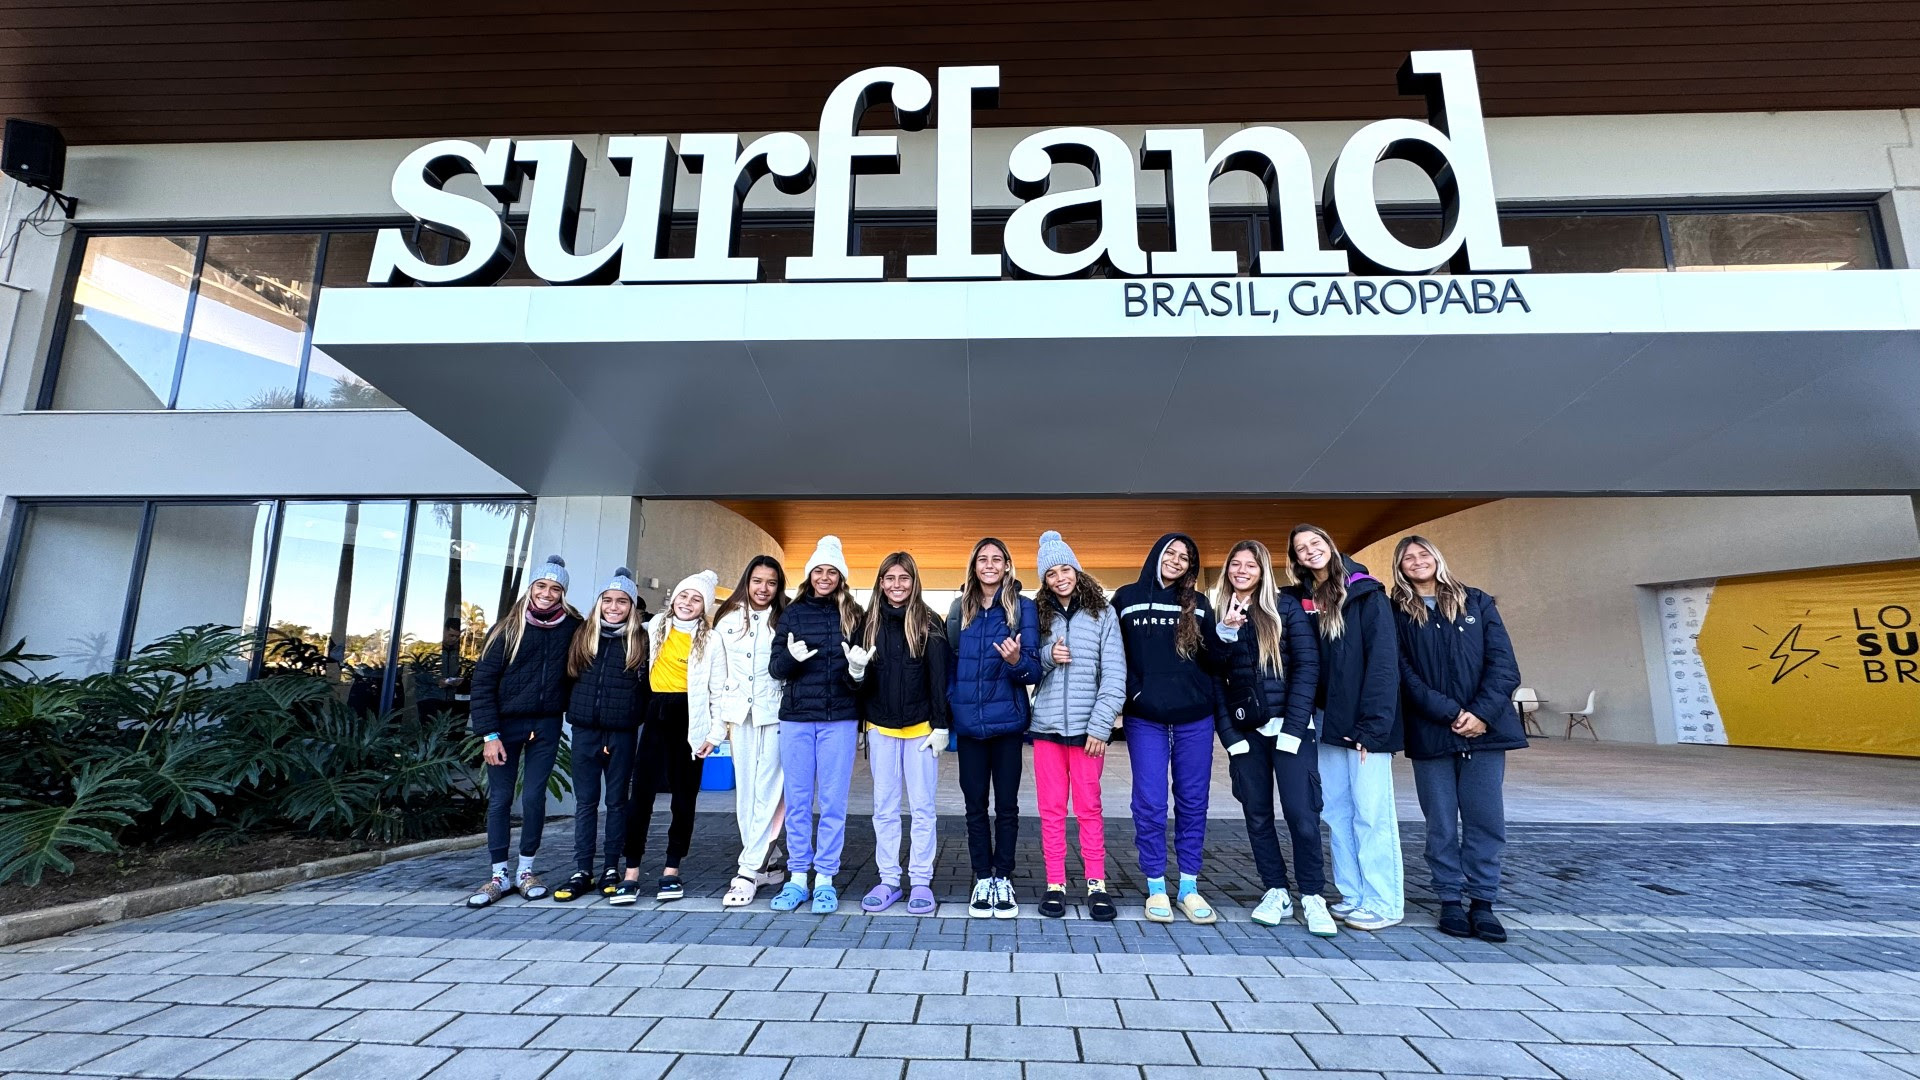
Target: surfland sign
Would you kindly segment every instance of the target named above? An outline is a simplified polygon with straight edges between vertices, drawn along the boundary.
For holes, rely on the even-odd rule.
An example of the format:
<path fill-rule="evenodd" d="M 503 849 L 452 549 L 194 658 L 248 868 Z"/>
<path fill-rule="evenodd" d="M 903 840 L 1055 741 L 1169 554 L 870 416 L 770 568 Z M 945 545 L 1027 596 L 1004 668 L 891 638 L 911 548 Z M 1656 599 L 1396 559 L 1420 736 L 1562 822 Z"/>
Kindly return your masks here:
<path fill-rule="evenodd" d="M 1247 126 L 1210 147 L 1199 128 L 1149 129 L 1136 147 L 1102 127 L 1058 127 L 1034 133 L 1014 145 L 1005 163 L 1008 188 L 1021 201 L 1006 221 L 1000 251 L 974 251 L 974 126 L 977 112 L 998 103 L 998 66 L 941 67 L 934 81 L 909 68 L 886 66 L 862 70 L 840 83 L 826 99 L 814 146 L 794 131 L 765 134 L 744 145 L 738 134 L 624 135 L 607 140 L 607 157 L 628 182 L 621 230 L 594 251 L 576 250 L 586 161 L 574 141 L 561 139 L 442 140 L 420 147 L 399 163 L 391 183 L 394 202 L 417 220 L 466 238 L 465 254 L 446 265 L 424 260 L 403 229 L 383 229 L 377 239 L 368 280 L 378 285 L 490 286 L 511 267 L 519 253 L 499 207 L 518 204 L 529 180 L 524 259 L 533 273 L 553 285 L 755 282 L 762 277 L 761 260 L 737 254 L 742 205 L 750 188 L 765 178 L 786 194 L 812 193 L 811 253 L 784 260 L 787 282 L 863 282 L 883 280 L 883 257 L 850 252 L 857 177 L 900 171 L 899 137 L 858 131 L 868 107 L 888 103 L 901 130 L 922 131 L 935 121 L 935 250 L 906 260 L 908 279 L 961 281 L 1002 278 L 1072 279 L 1099 269 L 1120 277 L 1234 278 L 1238 253 L 1212 247 L 1209 184 L 1229 172 L 1249 172 L 1263 183 L 1274 248 L 1259 252 L 1253 275 L 1337 280 L 1342 275 L 1509 274 L 1531 268 L 1527 248 L 1502 244 L 1475 67 L 1470 51 L 1412 52 L 1397 76 L 1402 93 L 1424 95 L 1429 119 L 1383 118 L 1354 132 L 1333 162 L 1316 202 L 1313 163 L 1300 139 L 1278 126 Z M 1430 177 L 1442 205 L 1445 236 L 1431 247 L 1412 247 L 1389 232 L 1375 199 L 1375 171 L 1386 160 L 1408 161 Z M 1147 253 L 1138 238 L 1136 174 L 1139 167 L 1165 175 L 1171 250 Z M 668 259 L 667 238 L 681 168 L 701 177 L 693 255 Z M 1370 303 L 1422 309 L 1454 300 L 1445 287 L 1404 283 L 1372 293 Z M 1320 283 L 1286 292 L 1286 309 L 1302 314 L 1360 301 L 1353 291 Z M 1046 243 L 1047 227 L 1068 221 L 1098 222 L 1096 239 L 1078 252 L 1057 252 Z M 1131 283 L 1123 295 L 1127 317 L 1152 317 L 1187 300 Z M 1210 286 L 1201 313 L 1248 315 L 1251 284 L 1244 294 Z M 1090 185 L 1055 191 L 1054 170 L 1060 165 L 1082 165 L 1093 177 Z M 493 199 L 471 198 L 445 186 L 470 173 Z M 1518 289 L 1508 277 L 1492 285 L 1494 306 Z M 1323 216 L 1330 245 L 1322 248 L 1316 216 Z"/>

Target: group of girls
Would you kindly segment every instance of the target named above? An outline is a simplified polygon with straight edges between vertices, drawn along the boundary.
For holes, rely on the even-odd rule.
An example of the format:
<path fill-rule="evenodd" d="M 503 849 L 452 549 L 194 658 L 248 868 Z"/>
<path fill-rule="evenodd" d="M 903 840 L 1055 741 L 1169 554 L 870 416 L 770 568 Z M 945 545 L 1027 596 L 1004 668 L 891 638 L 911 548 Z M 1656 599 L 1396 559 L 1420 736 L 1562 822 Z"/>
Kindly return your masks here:
<path fill-rule="evenodd" d="M 533 900 L 548 894 L 532 867 L 562 716 L 573 726 L 576 872 L 551 896 L 565 902 L 596 888 L 616 903 L 634 902 L 655 795 L 672 793 L 667 849 L 657 900 L 683 896 L 678 867 L 690 845 L 701 760 L 724 742 L 733 750 L 741 855 L 722 904 L 743 907 L 774 884 L 773 911 L 836 912 L 850 788 L 863 727 L 873 785 L 877 880 L 859 907 L 932 915 L 938 755 L 955 746 L 973 876 L 969 915 L 1012 919 L 1021 910 L 1011 882 L 1019 825 L 1018 794 L 1030 740 L 1046 882 L 1039 913 L 1061 918 L 1067 907 L 1067 816 L 1077 819 L 1088 917 L 1109 921 L 1118 914 L 1106 878 L 1101 772 L 1109 742 L 1122 730 L 1132 771 L 1131 810 L 1147 920 L 1213 923 L 1218 916 L 1199 890 L 1215 740 L 1223 747 L 1265 891 L 1251 918 L 1268 927 L 1296 917 L 1314 934 L 1383 929 L 1403 920 L 1405 902 L 1391 758 L 1408 753 L 1427 826 L 1426 855 L 1444 933 L 1506 940 L 1495 913 L 1504 830 L 1504 752 L 1527 744 L 1508 697 L 1519 682 L 1511 645 L 1491 597 L 1455 582 L 1435 544 L 1415 535 L 1398 543 L 1390 588 L 1345 556 L 1324 529 L 1300 524 L 1290 535 L 1283 583 L 1264 544 L 1246 539 L 1231 549 L 1210 597 L 1200 589 L 1200 551 L 1190 536 L 1171 532 L 1154 544 L 1137 579 L 1108 596 L 1056 531 L 1039 538 L 1037 597 L 1024 596 L 1009 547 L 993 537 L 975 544 L 961 593 L 943 619 L 926 604 L 913 556 L 898 551 L 882 561 L 867 610 L 854 601 L 839 538 L 821 538 L 790 601 L 779 561 L 756 557 L 718 612 L 711 570 L 679 583 L 666 610 L 642 627 L 631 616 L 638 593 L 629 570 L 617 570 L 586 619 L 565 606 L 565 565 L 551 557 L 489 637 L 474 676 L 473 727 L 486 740 L 493 874 L 468 903 L 482 907 L 513 891 Z M 516 779 L 525 790 L 519 867 L 507 863 L 509 814 Z M 1338 904 L 1326 903 L 1321 822 L 1328 826 Z M 1296 908 L 1277 832 L 1282 819 L 1291 838 Z M 605 803 L 603 867 L 594 875 L 600 804 Z M 903 869 L 901 814 L 912 819 Z"/>

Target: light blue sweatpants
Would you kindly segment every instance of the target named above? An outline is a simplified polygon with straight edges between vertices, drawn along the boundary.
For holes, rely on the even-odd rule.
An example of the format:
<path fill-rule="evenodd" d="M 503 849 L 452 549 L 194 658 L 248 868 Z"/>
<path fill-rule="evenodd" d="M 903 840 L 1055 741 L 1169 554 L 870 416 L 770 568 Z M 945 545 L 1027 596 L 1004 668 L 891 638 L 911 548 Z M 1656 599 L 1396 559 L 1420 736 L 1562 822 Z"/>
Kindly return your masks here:
<path fill-rule="evenodd" d="M 780 755 L 784 771 L 788 870 L 803 883 L 809 870 L 825 878 L 837 875 L 843 851 L 850 789 L 858 736 L 857 720 L 816 722 L 784 721 L 780 724 Z M 817 835 L 813 816 L 817 801 L 819 810 Z"/>
<path fill-rule="evenodd" d="M 1328 824 L 1335 885 L 1343 898 L 1374 914 L 1391 919 L 1404 918 L 1404 877 L 1393 785 L 1391 754 L 1369 753 L 1363 765 L 1358 751 L 1334 744 L 1323 744 L 1318 751 L 1324 804 L 1321 818 Z"/>

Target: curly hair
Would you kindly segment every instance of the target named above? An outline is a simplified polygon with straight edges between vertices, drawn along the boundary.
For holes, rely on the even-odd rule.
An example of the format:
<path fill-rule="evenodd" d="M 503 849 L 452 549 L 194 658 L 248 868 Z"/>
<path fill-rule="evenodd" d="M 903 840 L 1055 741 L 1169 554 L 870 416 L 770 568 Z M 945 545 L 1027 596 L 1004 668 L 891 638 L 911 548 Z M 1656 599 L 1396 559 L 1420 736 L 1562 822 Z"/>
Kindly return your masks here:
<path fill-rule="evenodd" d="M 1103 587 L 1092 575 L 1082 570 L 1075 570 L 1075 584 L 1071 597 L 1071 606 L 1096 617 L 1110 605 Z M 1043 638 L 1050 632 L 1053 618 L 1056 613 L 1066 614 L 1058 597 L 1051 588 L 1046 587 L 1043 579 L 1037 602 L 1039 626 L 1039 634 Z"/>

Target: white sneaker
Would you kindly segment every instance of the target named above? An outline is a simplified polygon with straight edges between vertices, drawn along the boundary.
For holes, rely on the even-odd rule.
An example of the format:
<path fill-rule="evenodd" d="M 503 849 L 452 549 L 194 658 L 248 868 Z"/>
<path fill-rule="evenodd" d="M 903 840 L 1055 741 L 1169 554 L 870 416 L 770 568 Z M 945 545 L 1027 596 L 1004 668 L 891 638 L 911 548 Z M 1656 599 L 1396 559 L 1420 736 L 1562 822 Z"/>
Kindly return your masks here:
<path fill-rule="evenodd" d="M 1331 904 L 1328 909 L 1333 918 L 1343 920 L 1359 908 L 1356 902 L 1348 899 L 1342 899 L 1341 901 Z"/>
<path fill-rule="evenodd" d="M 993 917 L 1000 919 L 1010 919 L 1018 917 L 1019 909 L 1010 880 L 1002 878 L 992 880 L 992 891 L 991 904 Z"/>
<path fill-rule="evenodd" d="M 1362 908 L 1355 908 L 1344 920 L 1347 926 L 1353 929 L 1365 931 L 1377 931 L 1387 929 L 1400 923 L 1401 919 L 1379 915 Z"/>
<path fill-rule="evenodd" d="M 1299 907 L 1300 918 L 1312 935 L 1327 938 L 1335 937 L 1337 933 L 1337 926 L 1323 897 L 1316 895 L 1302 895 Z"/>
<path fill-rule="evenodd" d="M 971 918 L 985 918 L 993 916 L 994 886 L 994 879 L 985 878 L 977 880 L 971 895 L 968 912 Z"/>
<path fill-rule="evenodd" d="M 1277 926 L 1283 921 L 1293 916 L 1293 905 L 1291 897 L 1285 888 L 1268 889 L 1251 914 L 1251 920 L 1257 924 L 1269 927 Z"/>

